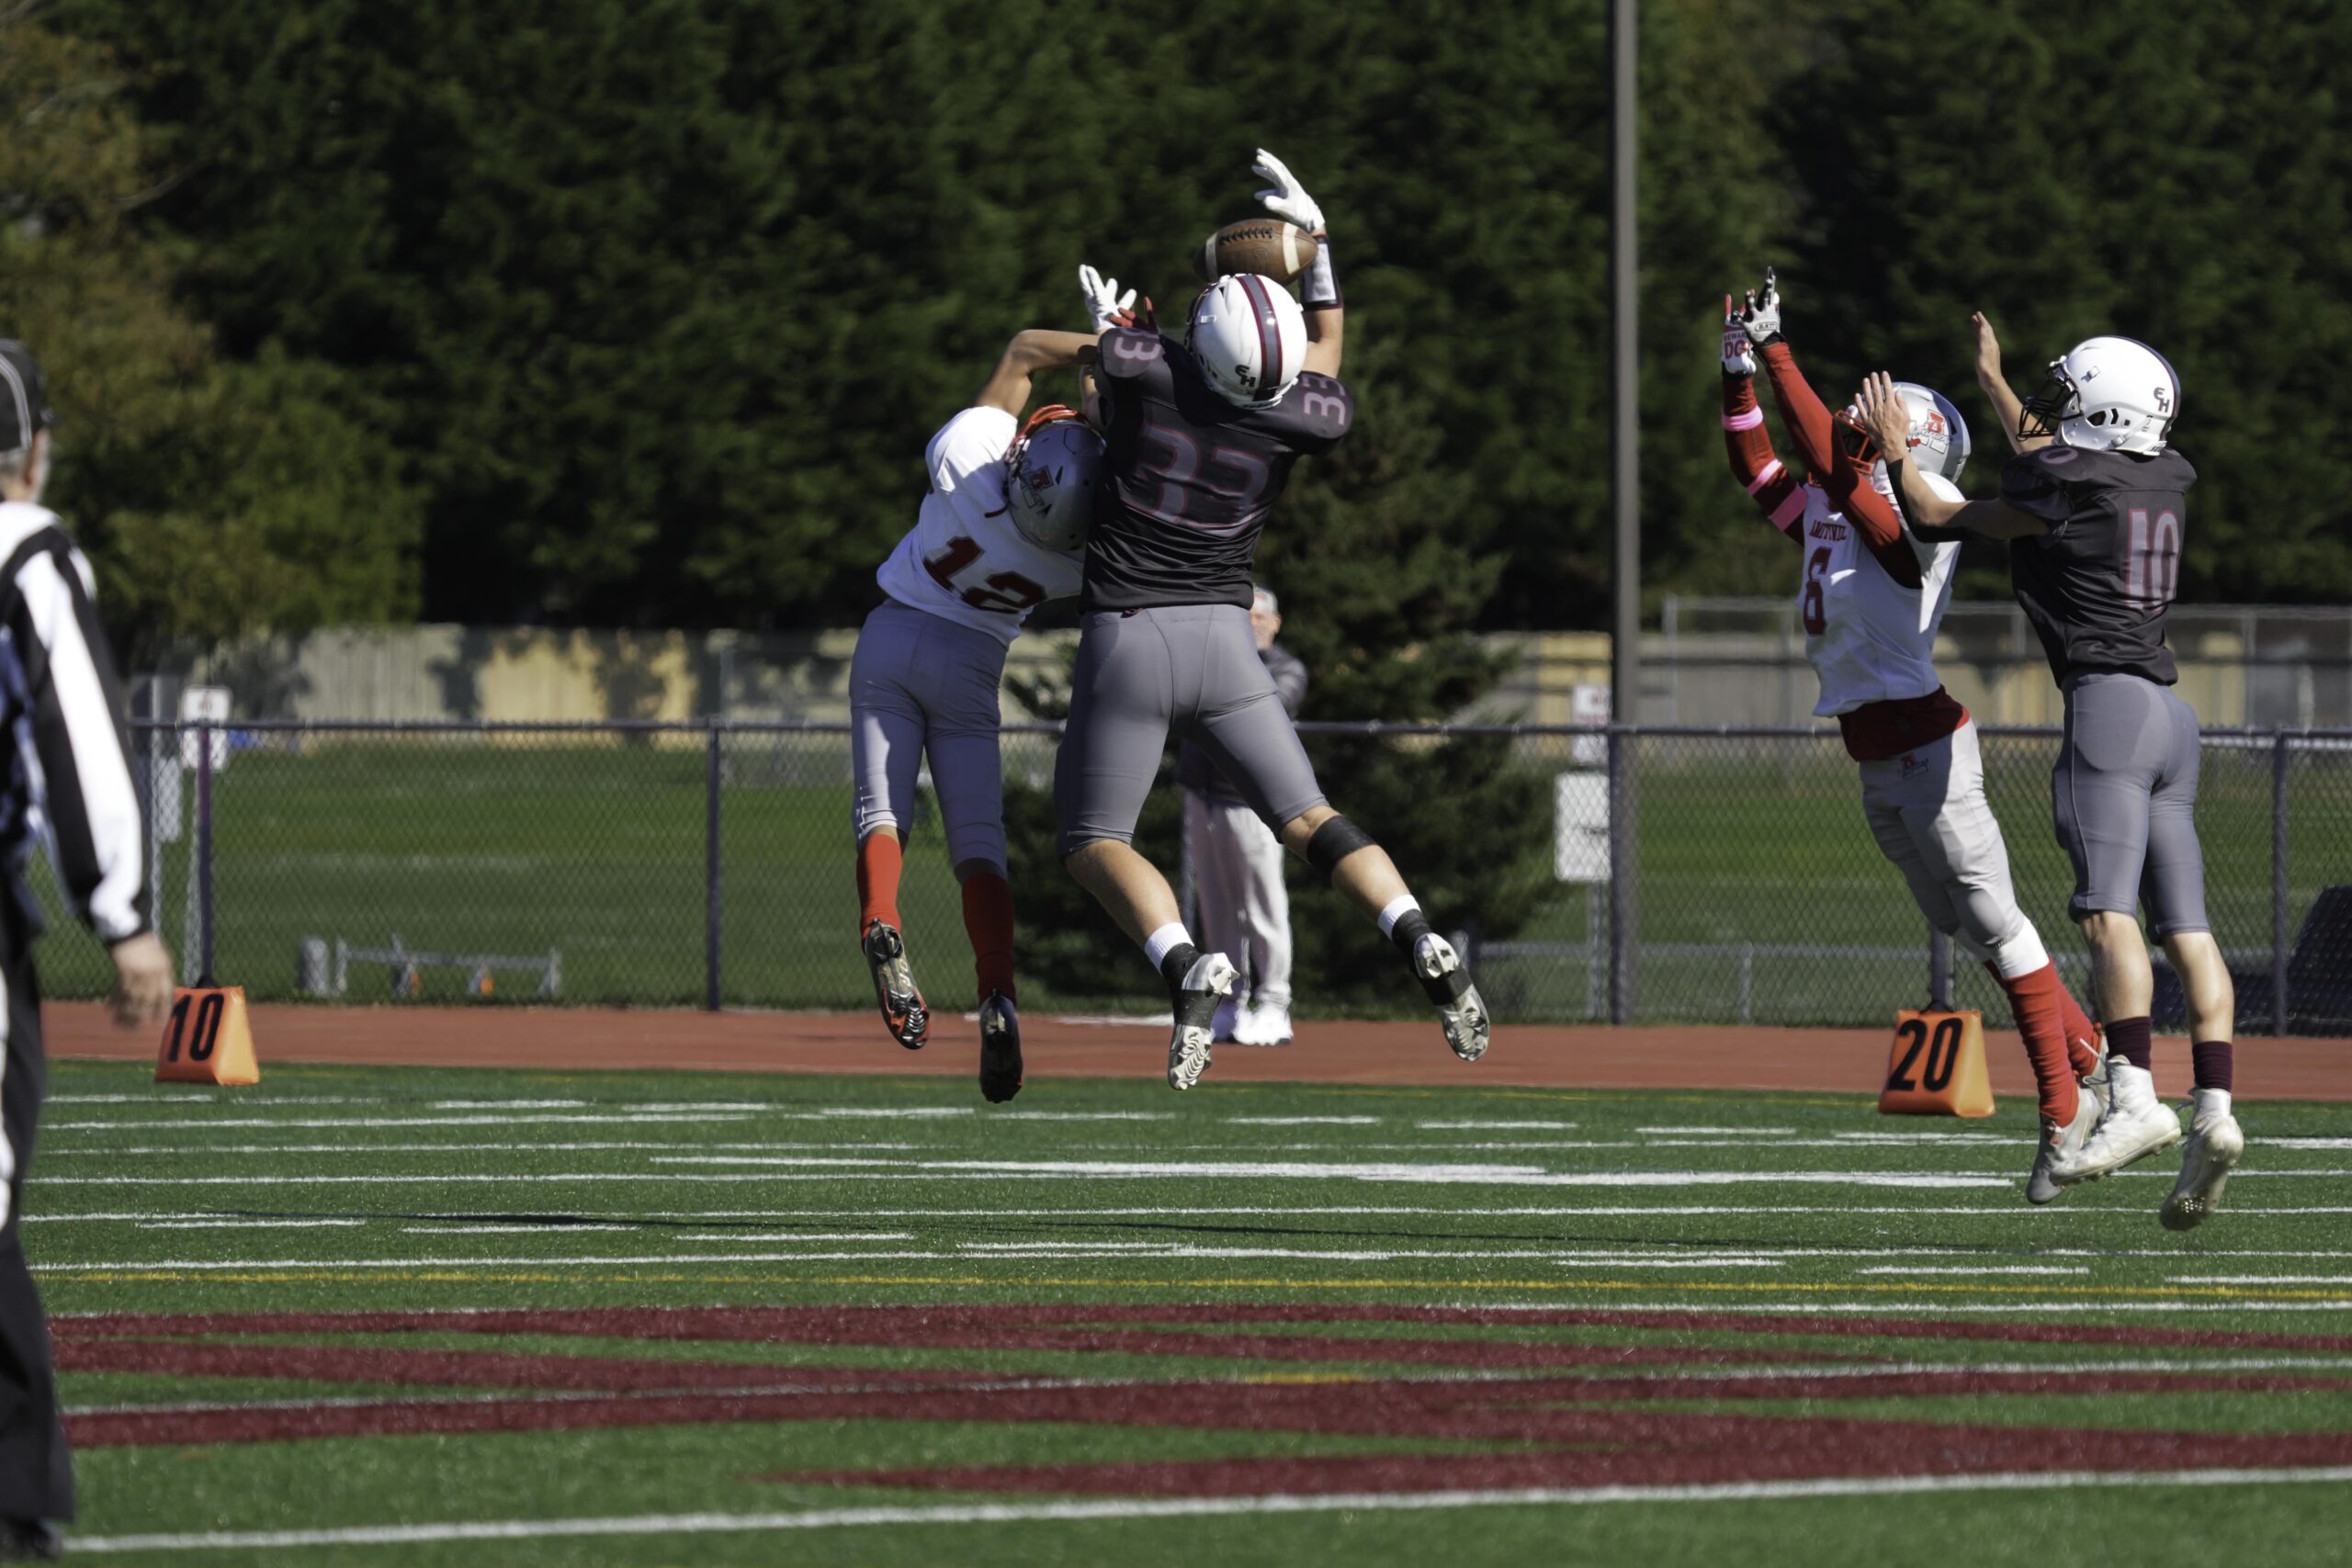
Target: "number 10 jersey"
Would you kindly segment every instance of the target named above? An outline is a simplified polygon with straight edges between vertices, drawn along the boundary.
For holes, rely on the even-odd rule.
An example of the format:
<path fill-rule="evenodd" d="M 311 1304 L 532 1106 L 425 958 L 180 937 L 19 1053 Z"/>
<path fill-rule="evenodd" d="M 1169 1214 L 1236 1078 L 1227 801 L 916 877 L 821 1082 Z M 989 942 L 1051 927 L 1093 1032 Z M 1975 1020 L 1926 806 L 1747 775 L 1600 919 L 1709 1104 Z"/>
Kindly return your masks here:
<path fill-rule="evenodd" d="M 1351 420 L 1351 398 L 1340 380 L 1311 373 L 1300 373 L 1278 404 L 1255 410 L 1231 403 L 1209 386 L 1187 348 L 1155 333 L 1118 328 L 1101 338 L 1097 376 L 1106 429 L 1106 482 L 1100 485 L 1086 552 L 1082 608 L 1090 612 L 1226 603 L 1246 608 L 1252 603 L 1251 568 L 1257 539 L 1296 458 L 1330 450 L 1344 435 Z"/>
<path fill-rule="evenodd" d="M 976 406 L 958 412 L 933 436 L 925 453 L 930 489 L 922 502 L 917 525 L 901 540 L 876 575 L 883 590 L 898 603 L 995 636 L 1009 645 L 1017 637 L 1030 611 L 1046 600 L 1076 594 L 1081 579 L 1080 557 L 1043 548 L 1024 536 L 1012 521 L 1007 501 L 1005 459 L 1020 426 L 1014 415 L 993 407 Z"/>

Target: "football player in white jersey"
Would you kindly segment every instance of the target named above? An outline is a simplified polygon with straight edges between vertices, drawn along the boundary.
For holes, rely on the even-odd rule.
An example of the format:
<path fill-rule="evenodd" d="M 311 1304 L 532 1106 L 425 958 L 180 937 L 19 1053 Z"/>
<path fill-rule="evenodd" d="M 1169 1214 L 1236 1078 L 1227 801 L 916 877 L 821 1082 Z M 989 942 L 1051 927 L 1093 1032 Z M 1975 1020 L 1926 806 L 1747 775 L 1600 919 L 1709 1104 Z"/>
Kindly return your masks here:
<path fill-rule="evenodd" d="M 1078 592 L 1102 441 L 1073 411 L 1055 404 L 1022 419 L 1037 372 L 1074 367 L 1094 352 L 1094 334 L 1035 330 L 1015 335 L 971 406 L 954 415 L 931 439 L 924 457 L 928 483 L 917 521 L 876 573 L 887 598 L 864 623 L 850 671 L 861 942 L 887 1028 L 903 1047 L 919 1049 L 928 1038 L 929 1012 L 910 971 L 898 904 L 903 828 L 911 819 L 919 767 L 925 750 L 976 961 L 980 1001 L 980 1089 L 990 1102 L 1011 1100 L 1023 1081 L 1012 959 L 1013 917 L 1002 822 L 999 688 L 1007 650 L 1035 606 Z"/>
<path fill-rule="evenodd" d="M 2027 1192 L 2031 1202 L 2049 1202 L 2061 1193 L 2049 1168 L 2086 1138 L 2101 1111 L 2096 1031 L 2075 1001 L 2014 896 L 2004 840 L 1985 797 L 1977 737 L 1967 711 L 1943 689 L 1932 658 L 1959 546 L 1921 542 L 1904 526 L 1874 445 L 1852 416 L 1835 420 L 1806 383 L 1781 335 L 1781 300 L 1771 273 L 1741 309 L 1726 296 L 1723 337 L 1723 423 L 1733 472 L 1775 525 L 1803 551 L 1799 612 L 1821 691 L 1815 715 L 1838 718 L 1847 749 L 1860 769 L 1865 815 L 1883 853 L 1900 869 L 1928 921 L 1986 965 L 2008 997 L 2039 1085 L 2043 1133 Z M 1959 411 L 1932 389 L 1905 383 L 1901 391 L 1909 411 L 1908 461 L 1951 497 L 1970 445 Z M 1776 459 L 1752 386 L 1760 358 L 1810 482 L 1801 481 Z"/>

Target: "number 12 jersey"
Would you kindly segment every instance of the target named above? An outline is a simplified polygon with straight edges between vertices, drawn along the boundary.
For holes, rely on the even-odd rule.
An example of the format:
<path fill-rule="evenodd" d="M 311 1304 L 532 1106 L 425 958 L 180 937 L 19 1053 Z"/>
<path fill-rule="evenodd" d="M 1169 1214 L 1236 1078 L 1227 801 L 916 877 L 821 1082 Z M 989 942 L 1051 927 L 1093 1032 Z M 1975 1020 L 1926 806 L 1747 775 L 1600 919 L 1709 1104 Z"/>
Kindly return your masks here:
<path fill-rule="evenodd" d="M 1023 536 L 1012 521 L 1006 496 L 1006 458 L 1020 426 L 1014 415 L 999 409 L 977 405 L 958 412 L 933 436 L 925 454 L 929 486 L 915 527 L 906 534 L 876 575 L 884 592 L 899 604 L 997 637 L 1009 645 L 1017 637 L 1030 611 L 1047 600 L 1077 593 L 1081 579 L 1081 557 L 1043 548 Z"/>
<path fill-rule="evenodd" d="M 1329 451 L 1344 436 L 1351 419 L 1351 398 L 1337 378 L 1300 373 L 1278 404 L 1249 409 L 1227 401 L 1208 384 L 1187 348 L 1155 333 L 1117 328 L 1101 338 L 1097 376 L 1105 425 L 1107 481 L 1100 486 L 1087 548 L 1082 608 L 1091 611 L 1252 602 L 1251 566 L 1259 534 L 1297 457 Z"/>

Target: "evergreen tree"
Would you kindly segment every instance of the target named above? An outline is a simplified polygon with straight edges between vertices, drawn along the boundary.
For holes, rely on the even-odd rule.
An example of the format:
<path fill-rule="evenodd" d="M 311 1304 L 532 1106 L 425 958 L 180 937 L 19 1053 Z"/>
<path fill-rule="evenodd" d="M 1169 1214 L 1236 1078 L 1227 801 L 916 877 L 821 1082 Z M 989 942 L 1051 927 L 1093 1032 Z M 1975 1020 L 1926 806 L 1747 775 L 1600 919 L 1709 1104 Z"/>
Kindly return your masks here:
<path fill-rule="evenodd" d="M 1798 272 L 1826 341 L 1820 385 L 1833 398 L 1865 369 L 1884 367 L 1948 389 L 1974 421 L 1979 461 L 1969 488 L 1984 494 L 2007 446 L 1974 392 L 1970 311 L 1985 310 L 2002 333 L 2009 381 L 2030 393 L 2047 362 L 2084 337 L 2110 332 L 2148 341 L 2171 359 L 2184 383 L 2177 443 L 2197 466 L 2180 587 L 2183 599 L 2336 600 L 2352 595 L 2352 549 L 2333 451 L 2301 434 L 2312 411 L 2327 406 L 2352 339 L 2344 188 L 2351 157 L 2339 136 L 2312 132 L 2339 120 L 2352 9 L 2301 6 L 2282 16 L 2128 0 L 2053 20 L 2048 7 L 2007 0 L 1928 15 L 1893 0 L 1854 0 L 1822 67 L 1792 96 L 1781 132 L 1813 204 L 1797 233 Z M 1999 547 L 1971 547 L 1982 592 L 2006 592 Z"/>
<path fill-rule="evenodd" d="M 103 49 L 51 32 L 17 12 L 0 17 L 0 333 L 22 337 L 41 360 L 61 416 L 56 471 L 48 495 L 93 557 L 103 586 L 98 606 L 131 664 L 175 638 L 220 639 L 266 626 L 292 632 L 321 623 L 401 618 L 413 613 L 418 506 L 390 447 L 369 429 L 333 374 L 271 349 L 247 364 L 222 364 L 209 332 L 174 301 L 171 254 L 129 220 L 158 186 L 155 152 L 126 98 L 123 77 Z"/>

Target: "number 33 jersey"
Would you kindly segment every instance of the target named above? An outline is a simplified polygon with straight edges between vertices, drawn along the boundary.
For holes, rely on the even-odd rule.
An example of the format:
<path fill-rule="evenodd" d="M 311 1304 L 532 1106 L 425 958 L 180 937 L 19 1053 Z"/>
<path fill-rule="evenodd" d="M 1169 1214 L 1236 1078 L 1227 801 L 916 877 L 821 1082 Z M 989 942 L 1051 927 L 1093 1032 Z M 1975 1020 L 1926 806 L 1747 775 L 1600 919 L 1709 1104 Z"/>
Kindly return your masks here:
<path fill-rule="evenodd" d="M 1173 340 L 1141 330 L 1117 328 L 1101 338 L 1096 376 L 1105 424 L 1107 481 L 1100 486 L 1086 552 L 1082 608 L 1091 612 L 1222 603 L 1247 608 L 1252 602 L 1251 566 L 1259 534 L 1297 457 L 1329 451 L 1343 437 L 1352 418 L 1351 398 L 1338 379 L 1300 373 L 1278 404 L 1259 410 L 1236 406 L 1209 387 L 1188 349 Z"/>
<path fill-rule="evenodd" d="M 1046 549 L 1023 536 L 1007 507 L 1005 459 L 1020 427 L 1016 417 L 998 408 L 977 406 L 959 412 L 933 435 L 925 453 L 930 490 L 922 502 L 917 525 L 905 536 L 876 574 L 879 584 L 895 602 L 998 637 L 1008 645 L 1017 637 L 1030 611 L 1047 600 L 1076 594 L 1081 581 L 1081 557 Z"/>

